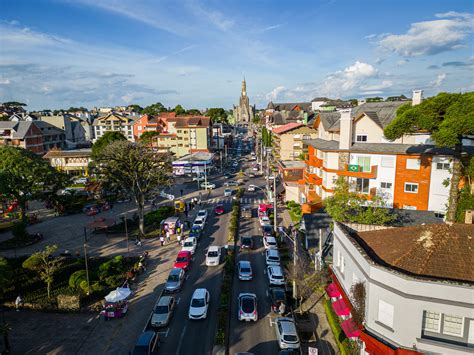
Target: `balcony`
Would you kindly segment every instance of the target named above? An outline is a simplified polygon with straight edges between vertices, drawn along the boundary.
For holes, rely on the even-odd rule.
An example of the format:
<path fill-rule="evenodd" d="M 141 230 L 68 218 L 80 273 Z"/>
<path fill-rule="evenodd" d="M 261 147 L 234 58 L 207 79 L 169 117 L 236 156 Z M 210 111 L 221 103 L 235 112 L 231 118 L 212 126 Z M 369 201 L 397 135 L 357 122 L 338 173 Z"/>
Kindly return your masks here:
<path fill-rule="evenodd" d="M 308 172 L 309 171 L 305 170 L 303 176 L 306 183 L 310 184 L 321 185 L 322 183 L 322 178 L 317 176 L 316 174 Z"/>
<path fill-rule="evenodd" d="M 318 158 L 315 156 L 311 156 L 307 155 L 307 157 L 305 160 L 306 165 L 309 166 L 320 168 L 323 167 L 323 160 Z"/>
<path fill-rule="evenodd" d="M 371 166 L 371 171 L 369 172 L 363 172 L 362 170 L 362 166 L 356 165 L 350 165 L 346 164 L 344 169 L 335 171 L 339 176 L 343 176 L 361 178 L 373 179 L 377 178 L 378 166 Z"/>

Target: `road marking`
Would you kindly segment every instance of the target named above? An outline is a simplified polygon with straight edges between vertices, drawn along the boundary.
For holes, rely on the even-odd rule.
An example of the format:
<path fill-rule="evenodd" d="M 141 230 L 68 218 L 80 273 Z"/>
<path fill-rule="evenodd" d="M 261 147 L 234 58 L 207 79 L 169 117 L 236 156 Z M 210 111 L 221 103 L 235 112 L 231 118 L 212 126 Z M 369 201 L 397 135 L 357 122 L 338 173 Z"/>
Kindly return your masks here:
<path fill-rule="evenodd" d="M 181 297 L 179 297 L 176 301 L 177 306 L 178 305 L 181 299 Z M 268 292 L 268 291 L 267 290 L 267 292 Z"/>
<path fill-rule="evenodd" d="M 266 296 L 269 297 L 269 293 L 267 289 L 266 292 Z"/>
<path fill-rule="evenodd" d="M 188 280 L 189 276 L 189 275 L 190 274 L 186 275 L 185 280 Z"/>
<path fill-rule="evenodd" d="M 266 273 L 266 269 L 263 270 L 264 275 L 266 275 L 267 271 Z"/>
<path fill-rule="evenodd" d="M 169 327 L 166 332 L 156 332 L 160 335 L 160 339 L 161 338 L 163 334 L 165 338 L 168 336 L 170 329 Z"/>
<path fill-rule="evenodd" d="M 180 351 L 180 350 L 182 343 L 186 330 L 187 324 L 187 319 L 183 328 L 183 331 L 182 331 L 178 345 L 177 352 L 176 350 L 176 355 L 179 355 Z"/>

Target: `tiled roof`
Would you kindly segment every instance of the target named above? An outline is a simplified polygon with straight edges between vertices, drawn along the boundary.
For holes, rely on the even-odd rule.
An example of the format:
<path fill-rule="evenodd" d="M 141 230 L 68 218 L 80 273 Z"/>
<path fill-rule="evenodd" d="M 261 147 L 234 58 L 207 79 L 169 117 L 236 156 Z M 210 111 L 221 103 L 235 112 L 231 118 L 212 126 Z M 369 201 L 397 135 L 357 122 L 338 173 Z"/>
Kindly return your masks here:
<path fill-rule="evenodd" d="M 170 121 L 175 120 L 176 122 L 175 128 L 198 127 L 209 127 L 210 125 L 210 117 L 204 116 L 184 116 L 182 117 L 176 117 L 173 119 L 167 121 Z"/>
<path fill-rule="evenodd" d="M 474 225 L 464 224 L 456 224 L 450 225 L 442 223 L 425 226 L 416 226 L 355 233 L 349 233 L 354 241 L 359 244 L 373 261 L 381 265 L 412 276 L 418 276 L 438 279 L 474 283 Z"/>
<path fill-rule="evenodd" d="M 277 128 L 273 129 L 272 132 L 273 133 L 279 134 L 290 131 L 290 130 L 303 126 L 303 124 L 301 123 L 291 122 L 293 123 L 289 123 Z"/>
<path fill-rule="evenodd" d="M 64 157 L 87 157 L 91 155 L 92 153 L 92 149 L 85 149 L 65 150 L 56 150 L 55 149 L 48 151 L 43 157 L 43 158 Z"/>

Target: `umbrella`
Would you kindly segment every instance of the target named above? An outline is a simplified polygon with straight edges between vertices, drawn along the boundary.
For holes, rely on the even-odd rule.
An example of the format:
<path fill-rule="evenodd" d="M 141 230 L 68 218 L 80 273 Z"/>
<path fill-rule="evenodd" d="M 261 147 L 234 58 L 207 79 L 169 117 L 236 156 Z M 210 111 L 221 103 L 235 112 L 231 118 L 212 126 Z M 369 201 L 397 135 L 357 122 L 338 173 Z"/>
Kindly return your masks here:
<path fill-rule="evenodd" d="M 121 288 L 119 287 L 115 290 L 110 292 L 105 298 L 106 301 L 112 303 L 118 302 L 124 300 L 131 295 L 131 290 L 128 288 Z"/>

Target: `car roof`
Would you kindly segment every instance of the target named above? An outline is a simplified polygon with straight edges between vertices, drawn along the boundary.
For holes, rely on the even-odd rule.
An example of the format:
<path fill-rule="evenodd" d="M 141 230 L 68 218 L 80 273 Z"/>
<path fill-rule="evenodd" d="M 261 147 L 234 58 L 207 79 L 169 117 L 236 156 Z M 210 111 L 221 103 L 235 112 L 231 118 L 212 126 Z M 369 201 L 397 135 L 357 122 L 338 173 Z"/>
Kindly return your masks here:
<path fill-rule="evenodd" d="M 199 288 L 195 290 L 193 294 L 192 298 L 204 298 L 207 291 L 207 289 L 203 288 Z"/>
<path fill-rule="evenodd" d="M 145 331 L 140 335 L 138 340 L 136 344 L 138 346 L 148 346 L 153 337 L 154 335 L 155 337 L 156 332 L 152 331 Z"/>
<path fill-rule="evenodd" d="M 187 250 L 182 250 L 178 252 L 178 256 L 182 256 L 186 255 L 187 256 L 191 254 L 191 252 Z"/>
<path fill-rule="evenodd" d="M 202 209 L 204 210 L 200 210 L 199 209 L 198 214 L 203 212 L 206 213 L 207 213 L 207 210 Z"/>
<path fill-rule="evenodd" d="M 208 249 L 208 251 L 219 251 L 220 247 L 218 246 L 210 246 Z"/>
<path fill-rule="evenodd" d="M 251 265 L 250 261 L 245 260 L 241 260 L 240 262 L 239 260 L 239 264 L 242 266 L 246 266 L 250 267 Z"/>
<path fill-rule="evenodd" d="M 266 251 L 268 255 L 275 256 L 279 256 L 279 254 L 278 250 L 274 249 L 267 249 L 267 251 Z"/>
<path fill-rule="evenodd" d="M 178 268 L 174 268 L 170 271 L 170 275 L 179 275 L 183 270 L 184 269 Z"/>
<path fill-rule="evenodd" d="M 267 240 L 272 240 L 276 241 L 276 238 L 272 236 L 265 236 L 264 238 Z"/>
<path fill-rule="evenodd" d="M 171 296 L 163 296 L 158 300 L 157 305 L 168 305 L 170 301 L 173 297 Z"/>
<path fill-rule="evenodd" d="M 294 323 L 291 319 L 287 318 L 277 318 L 277 321 L 280 323 L 283 333 L 289 335 L 293 335 L 297 336 L 296 328 Z"/>
<path fill-rule="evenodd" d="M 240 293 L 238 297 L 239 299 L 243 297 L 249 297 L 257 299 L 255 298 L 257 298 L 256 294 L 252 293 Z"/>
<path fill-rule="evenodd" d="M 277 275 L 283 275 L 283 274 L 282 270 L 280 266 L 270 266 L 267 268 L 271 269 L 272 273 L 272 274 Z"/>
<path fill-rule="evenodd" d="M 187 241 L 193 241 L 197 240 L 196 237 L 188 237 L 185 239 L 185 243 Z"/>

